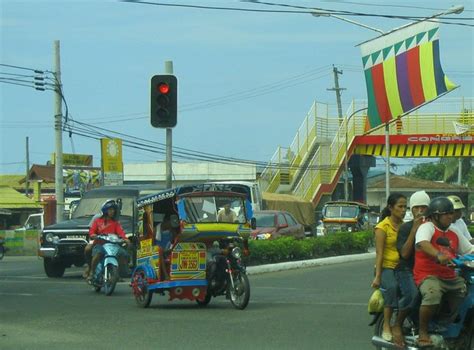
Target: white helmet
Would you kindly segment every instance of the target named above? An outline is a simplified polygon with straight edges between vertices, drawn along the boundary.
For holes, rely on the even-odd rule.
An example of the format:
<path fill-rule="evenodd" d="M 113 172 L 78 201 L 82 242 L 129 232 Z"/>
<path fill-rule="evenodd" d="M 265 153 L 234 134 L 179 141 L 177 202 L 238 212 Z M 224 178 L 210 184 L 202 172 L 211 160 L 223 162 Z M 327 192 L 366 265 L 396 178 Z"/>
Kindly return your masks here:
<path fill-rule="evenodd" d="M 459 197 L 454 195 L 453 195 L 446 197 L 453 203 L 454 209 L 455 210 L 460 209 L 464 209 L 465 207 L 463 203 Z"/>
<path fill-rule="evenodd" d="M 418 191 L 412 194 L 409 201 L 410 207 L 411 208 L 415 207 L 416 206 L 429 206 L 430 200 L 430 198 L 428 194 L 423 190 L 424 191 Z"/>

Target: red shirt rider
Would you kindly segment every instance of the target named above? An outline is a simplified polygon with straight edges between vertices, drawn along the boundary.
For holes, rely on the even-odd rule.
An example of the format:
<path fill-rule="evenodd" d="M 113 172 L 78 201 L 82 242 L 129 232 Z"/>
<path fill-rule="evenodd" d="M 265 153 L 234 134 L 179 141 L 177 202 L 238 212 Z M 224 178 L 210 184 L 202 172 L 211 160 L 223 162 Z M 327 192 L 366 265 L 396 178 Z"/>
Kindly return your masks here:
<path fill-rule="evenodd" d="M 92 224 L 89 230 L 89 236 L 92 238 L 93 235 L 101 235 L 116 234 L 125 240 L 127 238 L 123 229 L 120 223 L 110 218 L 104 217 L 100 217 L 95 219 Z M 103 242 L 98 241 L 97 244 L 103 244 Z"/>

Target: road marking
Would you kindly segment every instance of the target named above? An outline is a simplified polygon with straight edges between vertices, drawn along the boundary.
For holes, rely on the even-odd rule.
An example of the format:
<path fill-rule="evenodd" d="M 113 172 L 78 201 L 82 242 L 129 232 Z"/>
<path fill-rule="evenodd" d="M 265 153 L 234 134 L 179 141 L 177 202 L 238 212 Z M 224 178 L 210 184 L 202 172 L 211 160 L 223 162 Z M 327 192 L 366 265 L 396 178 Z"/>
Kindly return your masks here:
<path fill-rule="evenodd" d="M 6 293 L 0 292 L 0 295 L 9 296 L 34 296 L 34 294 L 24 293 Z"/>

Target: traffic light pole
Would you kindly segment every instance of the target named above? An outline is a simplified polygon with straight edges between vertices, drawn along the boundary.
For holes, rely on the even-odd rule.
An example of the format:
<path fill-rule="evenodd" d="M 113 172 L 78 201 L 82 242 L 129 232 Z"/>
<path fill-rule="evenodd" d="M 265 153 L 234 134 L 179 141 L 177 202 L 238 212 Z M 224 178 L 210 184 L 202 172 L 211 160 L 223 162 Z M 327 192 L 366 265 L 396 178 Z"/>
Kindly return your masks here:
<path fill-rule="evenodd" d="M 172 188 L 172 128 L 166 128 L 166 188 Z M 173 62 L 171 61 L 165 61 L 165 68 L 164 73 L 167 74 L 173 74 Z"/>

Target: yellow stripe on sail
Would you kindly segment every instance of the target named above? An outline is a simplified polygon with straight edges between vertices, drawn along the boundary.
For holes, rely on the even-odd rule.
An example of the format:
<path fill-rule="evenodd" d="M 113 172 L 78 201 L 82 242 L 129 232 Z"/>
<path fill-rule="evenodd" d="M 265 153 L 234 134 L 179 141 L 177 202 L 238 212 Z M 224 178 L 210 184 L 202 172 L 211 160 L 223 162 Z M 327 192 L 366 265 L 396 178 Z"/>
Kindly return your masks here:
<path fill-rule="evenodd" d="M 420 67 L 421 77 L 424 95 L 427 102 L 437 97 L 437 93 L 435 77 L 434 71 L 433 48 L 432 42 L 428 42 L 419 46 Z"/>
<path fill-rule="evenodd" d="M 403 108 L 401 102 L 398 88 L 396 64 L 395 56 L 386 59 L 383 63 L 383 72 L 386 92 L 391 113 L 393 118 L 400 116 L 403 112 Z"/>

